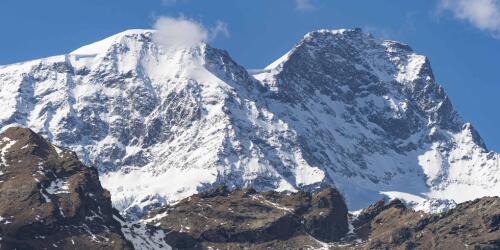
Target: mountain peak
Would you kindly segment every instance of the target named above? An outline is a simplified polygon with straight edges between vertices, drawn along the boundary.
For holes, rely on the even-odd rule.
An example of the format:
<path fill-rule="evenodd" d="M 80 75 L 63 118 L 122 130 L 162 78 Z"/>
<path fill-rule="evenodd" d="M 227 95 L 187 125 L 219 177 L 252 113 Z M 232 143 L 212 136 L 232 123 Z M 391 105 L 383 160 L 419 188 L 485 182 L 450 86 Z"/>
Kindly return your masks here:
<path fill-rule="evenodd" d="M 306 33 L 300 41 L 287 53 L 266 67 L 265 70 L 281 69 L 282 64 L 286 62 L 288 59 L 294 52 L 303 48 L 307 48 L 312 54 L 314 50 L 315 51 L 320 50 L 326 46 L 330 46 L 334 43 L 347 38 L 351 39 L 357 37 L 365 35 L 360 28 L 356 28 L 352 29 L 322 29 Z"/>
<path fill-rule="evenodd" d="M 361 28 L 353 28 L 349 29 L 321 29 L 309 32 L 304 35 L 303 40 L 308 39 L 315 39 L 327 37 L 351 37 L 355 36 L 366 35 L 367 34 L 363 32 Z"/>
<path fill-rule="evenodd" d="M 88 66 L 88 64 L 96 64 L 96 60 L 101 61 L 106 65 L 110 60 L 119 66 L 119 64 L 126 64 L 124 66 L 137 66 L 141 64 L 147 64 L 154 61 L 158 62 L 168 60 L 171 65 L 199 62 L 203 61 L 205 56 L 204 52 L 208 45 L 202 41 L 186 47 L 180 46 L 165 47 L 160 38 L 156 37 L 157 31 L 149 29 L 130 29 L 85 46 L 79 48 L 71 52 L 67 56 L 76 67 L 81 66 Z"/>
<path fill-rule="evenodd" d="M 4 130 L 1 134 L 2 137 L 8 138 L 8 140 L 13 141 L 19 142 L 20 145 L 23 145 L 30 144 L 36 147 L 43 148 L 49 148 L 48 143 L 39 135 L 32 130 L 28 128 L 14 127 L 8 127 L 8 128 Z"/>
<path fill-rule="evenodd" d="M 132 39 L 151 39 L 152 35 L 155 31 L 148 29 L 130 29 L 113 35 L 101 40 L 88 45 L 86 45 L 75 50 L 70 53 L 72 55 L 89 56 L 104 53 L 114 44 L 125 42 L 122 40 L 131 38 Z"/>
<path fill-rule="evenodd" d="M 410 198 L 417 203 L 427 199 L 453 199 L 463 201 L 462 193 L 446 193 L 460 189 L 475 189 L 468 197 L 474 198 L 498 187 L 497 153 L 488 154 L 470 128 L 462 129 L 463 124 L 444 91 L 435 81 L 427 58 L 414 52 L 402 43 L 378 40 L 358 29 L 344 30 L 320 30 L 309 33 L 284 56 L 265 70 L 250 76 L 246 70 L 231 59 L 228 53 L 205 44 L 188 48 L 167 49 L 154 42 L 155 31 L 147 30 L 126 31 L 62 56 L 23 63 L 0 68 L 0 125 L 19 124 L 45 136 L 53 143 L 75 151 L 82 161 L 99 169 L 104 186 L 112 192 L 114 205 L 132 217 L 140 215 L 159 205 L 175 201 L 220 184 L 232 187 L 253 187 L 258 190 L 308 190 L 331 184 L 342 191 L 350 208 L 358 209 L 384 196 Z"/>

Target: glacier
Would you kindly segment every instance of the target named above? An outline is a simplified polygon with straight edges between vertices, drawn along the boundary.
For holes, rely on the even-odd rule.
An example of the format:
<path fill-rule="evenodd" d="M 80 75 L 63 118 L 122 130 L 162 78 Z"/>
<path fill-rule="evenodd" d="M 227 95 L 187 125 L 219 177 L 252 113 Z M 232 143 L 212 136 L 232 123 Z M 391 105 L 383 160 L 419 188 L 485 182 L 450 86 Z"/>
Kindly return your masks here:
<path fill-rule="evenodd" d="M 441 211 L 456 203 L 484 196 L 500 195 L 500 157 L 498 153 L 488 150 L 477 131 L 459 116 L 442 87 L 436 82 L 428 58 L 414 52 L 408 45 L 394 41 L 380 40 L 358 29 L 319 30 L 308 33 L 286 54 L 262 70 L 248 70 L 236 63 L 227 52 L 203 43 L 188 47 L 164 48 L 154 42 L 155 30 L 128 30 L 63 55 L 8 65 L 0 66 L 0 127 L 21 126 L 28 127 L 48 138 L 54 144 L 75 151 L 83 162 L 98 168 L 103 186 L 111 192 L 114 206 L 129 218 L 138 218 L 153 208 L 176 201 L 218 185 L 282 191 L 312 190 L 325 185 L 333 185 L 343 193 L 350 210 L 357 210 L 385 197 L 402 199 L 417 209 L 427 211 Z"/>

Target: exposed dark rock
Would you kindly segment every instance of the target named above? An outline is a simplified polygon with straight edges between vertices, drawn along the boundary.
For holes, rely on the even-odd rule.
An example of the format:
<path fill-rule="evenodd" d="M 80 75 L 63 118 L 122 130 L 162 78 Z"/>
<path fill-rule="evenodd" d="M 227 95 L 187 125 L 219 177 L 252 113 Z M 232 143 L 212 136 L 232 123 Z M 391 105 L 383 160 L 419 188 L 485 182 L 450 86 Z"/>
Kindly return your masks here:
<path fill-rule="evenodd" d="M 99 181 L 96 169 L 81 164 L 74 153 L 57 148 L 49 144 L 40 136 L 28 129 L 12 127 L 0 135 L 0 147 L 1 151 L 0 168 L 0 249 L 133 249 L 132 245 L 126 240 L 121 230 L 121 225 L 112 217 L 119 214 L 112 208 L 109 192 L 102 188 Z"/>
<path fill-rule="evenodd" d="M 495 230 L 498 230 L 500 226 L 500 212 L 499 214 L 495 214 L 490 217 L 487 217 L 486 223 L 489 229 L 493 231 Z"/>
<path fill-rule="evenodd" d="M 391 242 L 394 244 L 399 245 L 409 240 L 412 235 L 412 231 L 408 228 L 403 226 L 403 227 L 397 229 L 393 231 L 393 232 L 391 235 Z"/>
<path fill-rule="evenodd" d="M 206 192 L 200 194 L 201 198 L 212 198 L 218 196 L 227 196 L 229 193 L 229 191 L 226 186 L 220 186 L 215 188 L 214 188 Z"/>
<path fill-rule="evenodd" d="M 337 190 L 330 188 L 325 188 L 312 193 L 301 192 L 295 193 L 288 193 L 268 192 L 258 193 L 252 189 L 235 190 L 230 192 L 224 187 L 220 187 L 206 193 L 192 196 L 174 205 L 153 212 L 145 219 L 158 218 L 147 221 L 171 232 L 167 234 L 167 242 L 174 247 L 182 248 L 186 247 L 231 246 L 246 247 L 251 246 L 256 248 L 270 245 L 276 248 L 286 241 L 288 245 L 293 240 L 315 242 L 314 237 L 322 241 L 332 242 L 338 240 L 348 231 L 347 208 L 341 195 Z"/>
<path fill-rule="evenodd" d="M 312 194 L 312 200 L 311 205 L 312 209 L 309 209 L 304 215 L 304 226 L 307 232 L 319 240 L 329 242 L 339 240 L 348 231 L 348 227 L 347 223 L 334 223 L 337 222 L 342 222 L 346 220 L 347 210 L 342 196 L 336 189 L 326 188 Z"/>
<path fill-rule="evenodd" d="M 356 249 L 500 249 L 500 232 L 498 224 L 498 216 L 500 212 L 500 197 L 485 197 L 476 200 L 459 204 L 456 208 L 440 214 L 426 214 L 406 208 L 401 202 L 397 200 L 385 205 L 382 201 L 378 202 L 361 212 L 354 222 L 356 237 L 364 242 L 352 244 L 349 248 Z"/>

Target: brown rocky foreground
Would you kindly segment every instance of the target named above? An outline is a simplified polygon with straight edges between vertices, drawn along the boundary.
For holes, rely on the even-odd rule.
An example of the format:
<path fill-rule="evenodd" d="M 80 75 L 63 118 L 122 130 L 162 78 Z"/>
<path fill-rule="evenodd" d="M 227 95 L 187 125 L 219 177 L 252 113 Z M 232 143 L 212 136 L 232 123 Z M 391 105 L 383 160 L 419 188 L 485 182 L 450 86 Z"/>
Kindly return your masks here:
<path fill-rule="evenodd" d="M 312 193 L 301 192 L 291 193 L 263 192 L 259 193 L 252 189 L 236 190 L 230 193 L 225 187 L 220 187 L 209 192 L 187 198 L 173 206 L 169 206 L 151 213 L 145 221 L 173 232 L 167 235 L 167 241 L 172 247 L 187 248 L 212 248 L 267 247 L 271 247 L 278 242 L 287 242 L 284 247 L 296 247 L 305 243 L 301 238 L 306 237 L 308 241 L 315 239 L 327 242 L 339 241 L 348 231 L 348 226 L 347 208 L 340 193 L 334 189 L 328 187 Z"/>
<path fill-rule="evenodd" d="M 109 192 L 101 187 L 96 170 L 85 166 L 79 161 L 74 153 L 60 149 L 48 143 L 45 139 L 28 129 L 10 127 L 0 137 L 0 249 L 54 249 L 58 248 L 73 249 L 132 249 L 132 245 L 125 239 L 121 231 L 121 226 L 112 216 L 116 213 L 111 205 Z"/>
<path fill-rule="evenodd" d="M 455 208 L 440 214 L 426 214 L 408 209 L 398 199 L 386 204 L 379 202 L 366 209 L 353 220 L 354 232 L 354 236 L 363 242 L 350 247 L 357 249 L 474 249 L 500 249 L 500 197 L 487 197 L 460 204 Z"/>
<path fill-rule="evenodd" d="M 194 195 L 174 205 L 157 210 L 148 215 L 145 221 L 170 231 L 166 237 L 166 241 L 175 248 L 184 249 L 451 249 L 500 249 L 500 197 L 487 197 L 460 204 L 456 208 L 440 214 L 427 214 L 409 209 L 400 200 L 394 200 L 388 203 L 381 201 L 365 209 L 357 216 L 348 214 L 342 198 L 335 189 L 327 188 L 311 193 L 302 192 L 289 194 L 272 192 L 257 193 L 252 189 L 229 191 L 222 187 L 204 194 Z"/>

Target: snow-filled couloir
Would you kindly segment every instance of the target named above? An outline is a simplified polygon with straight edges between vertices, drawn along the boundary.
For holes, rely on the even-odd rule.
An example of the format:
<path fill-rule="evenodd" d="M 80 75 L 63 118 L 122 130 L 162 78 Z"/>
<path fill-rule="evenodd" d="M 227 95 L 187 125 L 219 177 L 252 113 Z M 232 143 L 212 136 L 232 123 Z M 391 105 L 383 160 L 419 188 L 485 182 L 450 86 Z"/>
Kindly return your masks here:
<path fill-rule="evenodd" d="M 0 126 L 5 128 L 14 124 L 28 127 L 43 134 L 52 142 L 75 151 L 84 162 L 99 169 L 103 185 L 110 190 L 115 207 L 131 217 L 138 216 L 160 204 L 173 202 L 215 185 L 224 184 L 232 187 L 251 186 L 260 190 L 288 190 L 313 189 L 323 185 L 334 185 L 342 191 L 351 210 L 359 209 L 385 196 L 404 199 L 419 209 L 435 211 L 462 201 L 488 195 L 500 195 L 500 155 L 487 149 L 478 133 L 455 112 L 442 87 L 436 83 L 428 60 L 412 51 L 407 45 L 392 41 L 380 41 L 358 29 L 345 30 L 321 30 L 309 33 L 288 53 L 264 69 L 251 74 L 232 60 L 226 52 L 201 43 L 191 47 L 165 48 L 154 43 L 154 30 L 129 30 L 63 55 L 0 67 Z"/>

